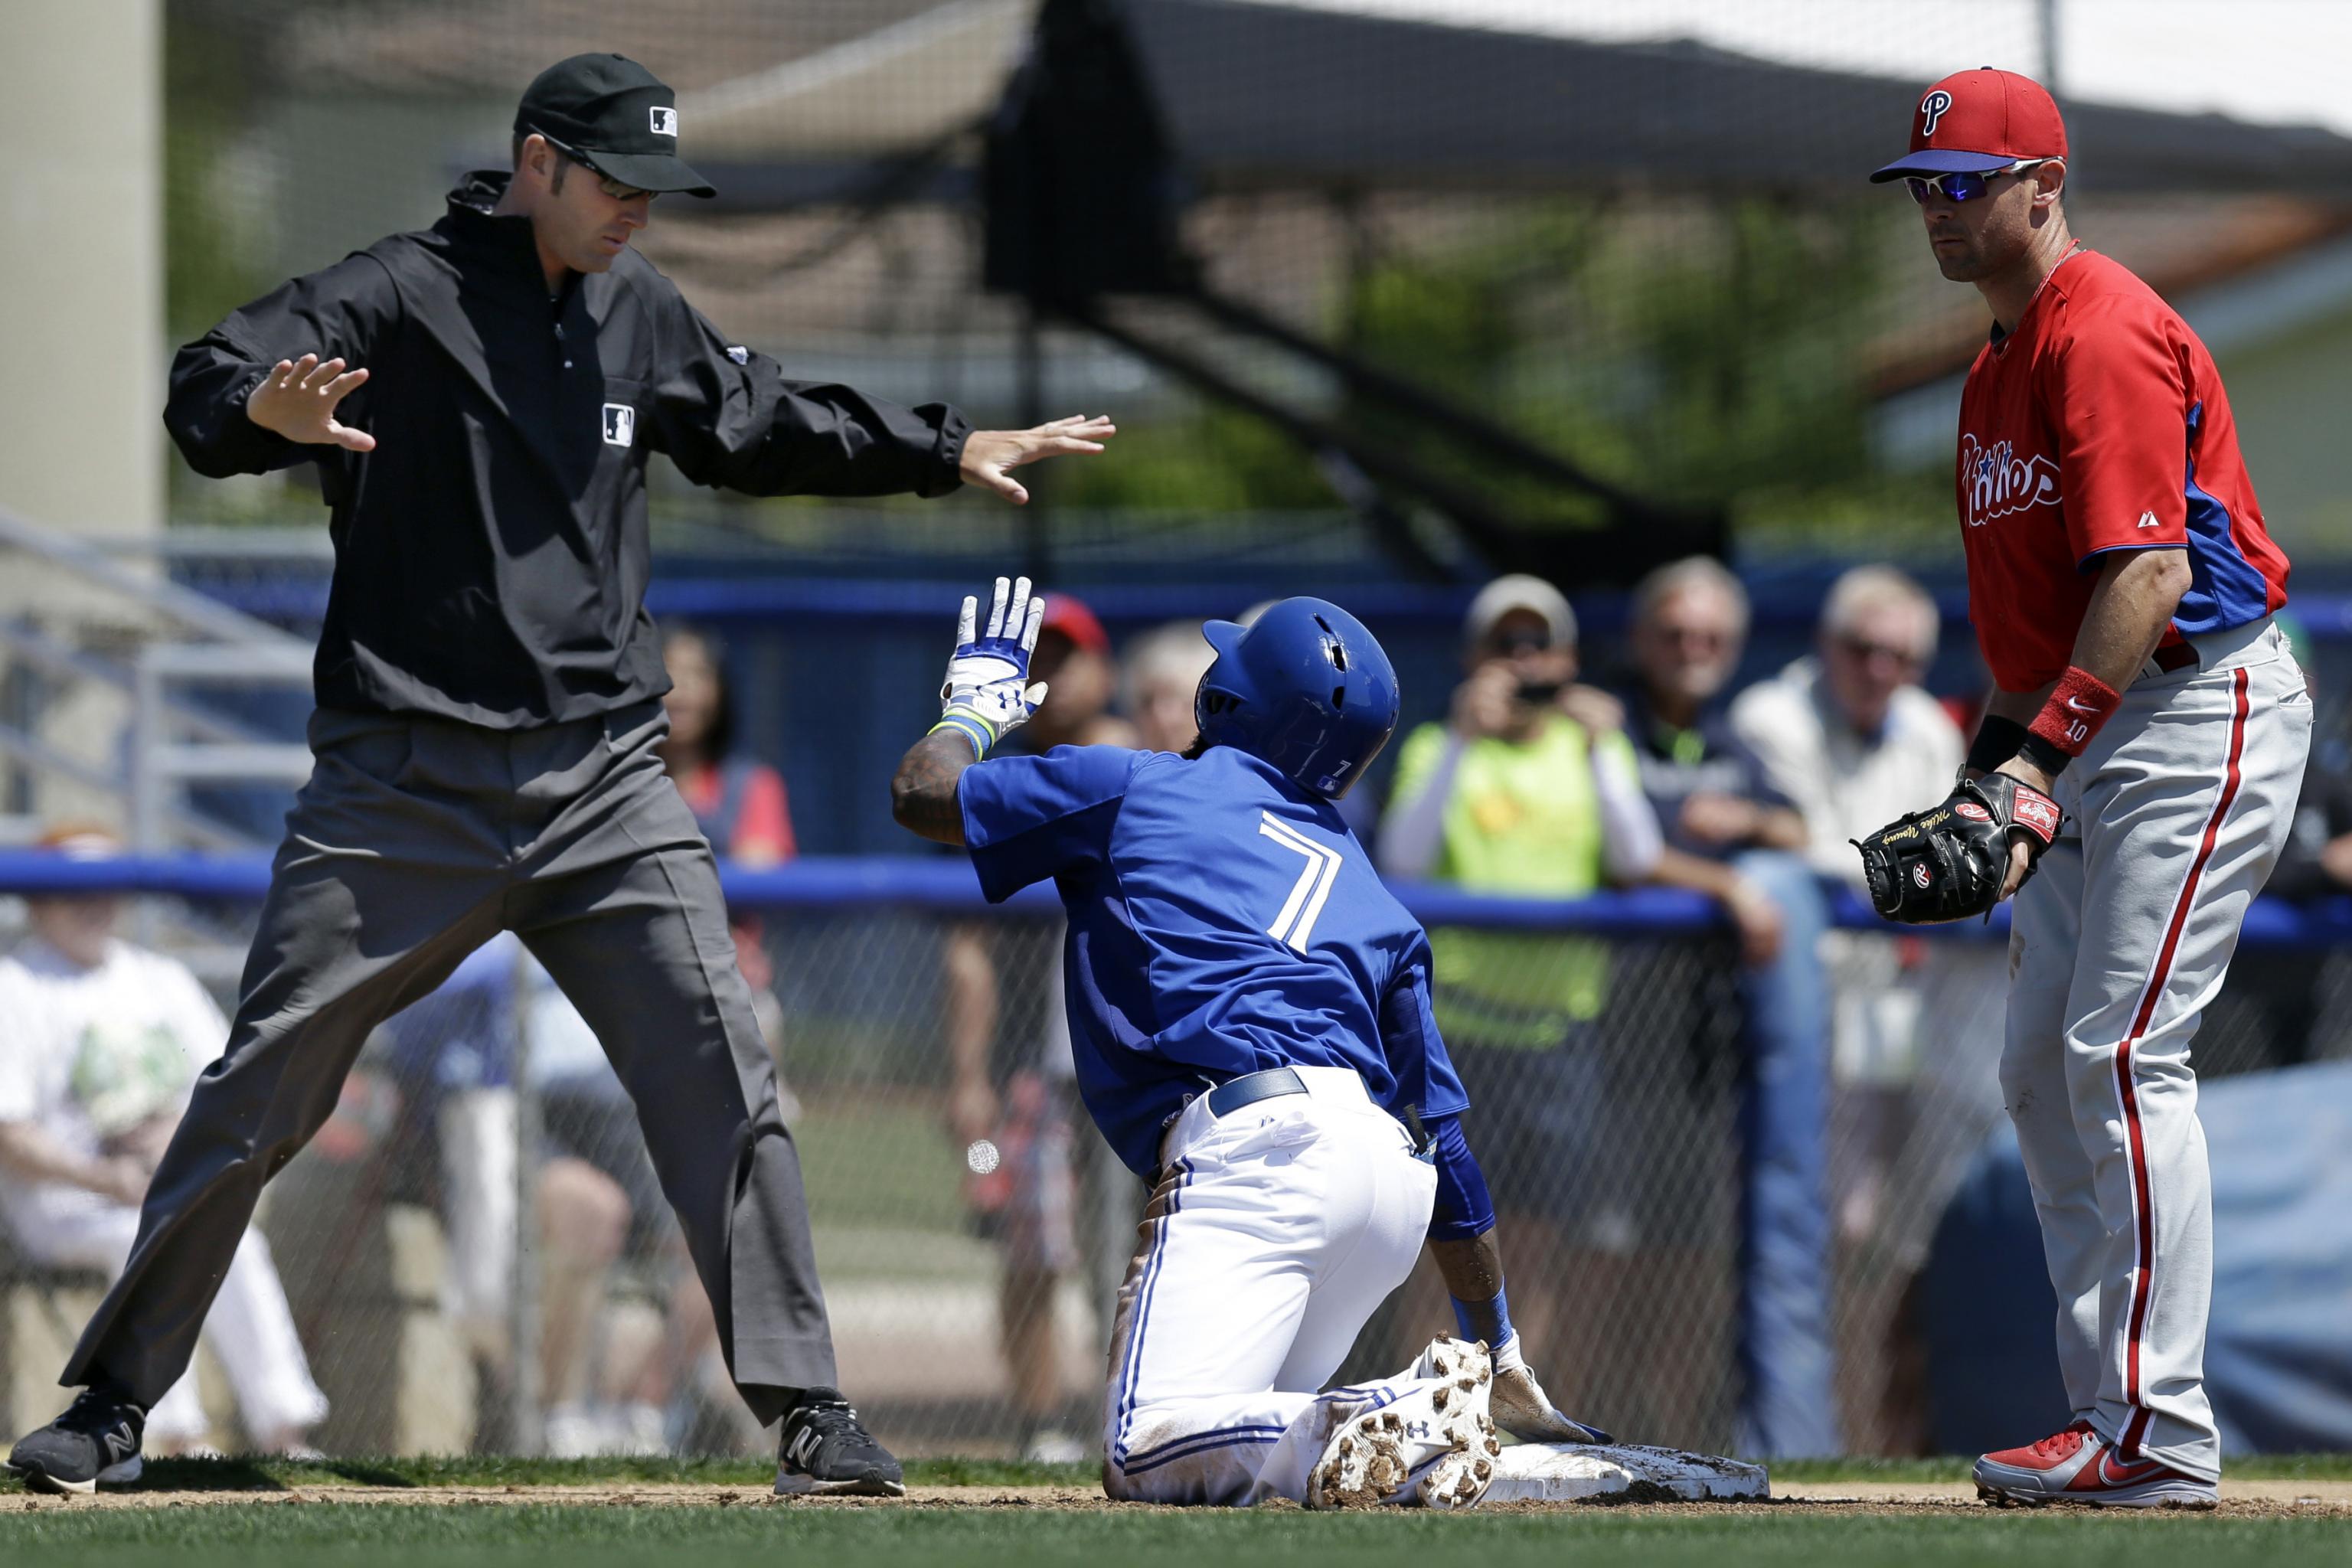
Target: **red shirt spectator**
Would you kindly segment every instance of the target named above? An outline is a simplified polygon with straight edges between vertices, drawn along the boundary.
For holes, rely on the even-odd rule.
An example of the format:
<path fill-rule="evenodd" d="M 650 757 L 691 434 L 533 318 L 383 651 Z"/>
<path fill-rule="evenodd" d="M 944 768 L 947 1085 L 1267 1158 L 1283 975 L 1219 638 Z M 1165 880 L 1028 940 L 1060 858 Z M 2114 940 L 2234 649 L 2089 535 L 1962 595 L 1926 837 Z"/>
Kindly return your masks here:
<path fill-rule="evenodd" d="M 662 653 L 673 687 L 664 700 L 672 731 L 660 749 L 666 766 L 719 858 L 765 868 L 793 858 L 797 853 L 783 779 L 772 766 L 733 754 L 734 709 L 715 640 L 707 633 L 681 626 L 665 635 Z"/>

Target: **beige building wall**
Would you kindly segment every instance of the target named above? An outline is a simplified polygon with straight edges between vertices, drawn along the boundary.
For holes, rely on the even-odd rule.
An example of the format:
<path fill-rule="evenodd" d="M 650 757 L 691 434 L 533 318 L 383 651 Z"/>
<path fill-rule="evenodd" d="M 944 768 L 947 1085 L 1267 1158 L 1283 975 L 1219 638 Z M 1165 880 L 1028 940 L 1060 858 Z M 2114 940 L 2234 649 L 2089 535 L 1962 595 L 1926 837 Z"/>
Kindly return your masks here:
<path fill-rule="evenodd" d="M 68 534 L 123 535 L 159 531 L 165 518 L 165 437 L 160 420 L 166 358 L 162 184 L 163 18 L 160 0 L 0 0 L 0 58 L 11 65 L 8 122 L 19 132 L 0 174 L 0 507 L 29 522 Z M 122 821 L 121 740 L 131 712 L 125 693 L 107 682 L 75 678 L 0 651 L 0 721 L 26 741 L 0 760 L 0 838 L 20 837 L 55 820 Z M 17 552 L 0 548 L 0 620 L 68 646 L 122 659 L 152 630 L 138 605 Z"/>
<path fill-rule="evenodd" d="M 2347 410 L 2352 408 L 2352 309 L 2321 320 L 2305 321 L 2271 342 L 2217 354 L 2248 467 L 2270 531 L 2297 564 L 2352 557 L 2352 445 L 2344 438 Z"/>
<path fill-rule="evenodd" d="M 114 533 L 160 528 L 164 509 L 163 434 L 160 421 L 165 356 L 162 216 L 162 16 L 160 0 L 8 0 L 0 5 L 0 58 L 10 62 L 8 122 L 29 132 L 0 167 L 0 221 L 5 221 L 5 263 L 0 263 L 0 345 L 9 370 L 0 380 L 0 506 L 48 526 Z"/>

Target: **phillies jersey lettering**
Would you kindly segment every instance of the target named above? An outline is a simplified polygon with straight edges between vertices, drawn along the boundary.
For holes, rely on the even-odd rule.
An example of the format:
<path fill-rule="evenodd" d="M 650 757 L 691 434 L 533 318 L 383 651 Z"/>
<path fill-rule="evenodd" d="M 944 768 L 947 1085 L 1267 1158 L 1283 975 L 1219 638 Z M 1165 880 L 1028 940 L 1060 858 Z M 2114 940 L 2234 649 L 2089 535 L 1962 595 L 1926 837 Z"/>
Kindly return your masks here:
<path fill-rule="evenodd" d="M 2011 334 L 1995 336 L 1977 356 L 1963 395 L 1955 480 L 1969 577 L 1971 616 L 1984 657 L 2001 689 L 2030 692 L 2064 671 L 2104 557 L 2114 551 L 2185 548 L 2193 576 L 2163 641 L 2245 625 L 2284 605 L 2288 562 L 2270 538 L 2240 451 L 2227 396 L 2210 354 L 2182 320 L 2137 278 L 2111 258 L 2078 248 L 2059 264 Z"/>
<path fill-rule="evenodd" d="M 2014 454 L 2011 442 L 2003 439 L 1990 449 L 1980 449 L 1973 434 L 1963 434 L 1960 457 L 1962 521 L 1967 527 L 1975 528 L 2033 506 L 2057 506 L 2061 500 L 2056 463 L 2041 454 L 2021 458 Z"/>

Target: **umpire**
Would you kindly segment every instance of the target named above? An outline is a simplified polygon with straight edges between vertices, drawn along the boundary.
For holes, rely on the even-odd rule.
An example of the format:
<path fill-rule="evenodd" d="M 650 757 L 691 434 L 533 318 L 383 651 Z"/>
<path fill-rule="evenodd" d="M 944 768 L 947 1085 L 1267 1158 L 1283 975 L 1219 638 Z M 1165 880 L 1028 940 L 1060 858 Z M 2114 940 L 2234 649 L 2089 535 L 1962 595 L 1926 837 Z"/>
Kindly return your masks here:
<path fill-rule="evenodd" d="M 318 464 L 337 563 L 315 662 L 314 771 L 289 814 L 226 1054 L 203 1078 L 147 1194 L 135 1246 L 60 1380 L 85 1388 L 62 1417 L 17 1443 L 9 1464 L 37 1488 L 79 1492 L 137 1477 L 144 1414 L 181 1374 L 261 1188 L 318 1131 L 370 1030 L 437 986 L 466 954 L 503 928 L 518 933 L 593 1026 L 634 1100 L 652 1158 L 714 1308 L 729 1369 L 751 1411 L 782 1426 L 777 1491 L 901 1494 L 901 1471 L 839 1394 L 794 1146 L 780 1116 L 772 1065 L 734 957 L 713 856 L 658 759 L 667 682 L 643 597 L 649 571 L 645 469 L 658 450 L 695 482 L 759 495 L 943 495 L 967 481 L 1025 501 L 1007 470 L 1044 456 L 1099 449 L 1108 420 L 1072 418 L 1022 433 L 979 432 L 944 404 L 905 410 L 840 385 L 789 382 L 772 360 L 730 343 L 628 244 L 660 193 L 715 194 L 680 157 L 676 96 L 643 66 L 597 53 L 551 66 L 525 92 L 515 122 L 511 170 L 468 175 L 431 230 L 394 236 L 241 309 L 176 357 L 165 423 L 194 468 L 210 477 Z"/>

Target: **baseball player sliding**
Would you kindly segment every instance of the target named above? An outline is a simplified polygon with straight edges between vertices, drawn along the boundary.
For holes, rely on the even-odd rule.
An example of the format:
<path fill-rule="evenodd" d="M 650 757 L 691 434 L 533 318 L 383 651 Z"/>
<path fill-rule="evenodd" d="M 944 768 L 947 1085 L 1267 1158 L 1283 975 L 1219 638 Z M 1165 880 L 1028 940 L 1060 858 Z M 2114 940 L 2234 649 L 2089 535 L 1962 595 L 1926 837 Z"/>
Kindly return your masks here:
<path fill-rule="evenodd" d="M 991 900 L 1052 878 L 1067 911 L 1066 984 L 1079 1088 L 1091 1115 L 1122 1160 L 1154 1186 L 1137 1255 L 1118 1299 L 1105 1417 L 1105 1490 L 1116 1500 L 1244 1505 L 1280 1496 L 1318 1507 L 1413 1499 L 1446 1508 L 1475 1504 L 1492 1479 L 1496 1423 L 1536 1441 L 1607 1440 L 1551 1409 L 1512 1331 L 1487 1190 L 1460 1128 L 1466 1100 L 1430 1013 L 1427 938 L 1384 889 L 1335 805 L 1383 746 L 1398 720 L 1398 683 L 1369 631 L 1337 605 L 1302 596 L 1271 605 L 1250 627 L 1213 621 L 1204 630 L 1217 655 L 1195 696 L 1201 739 L 1181 756 L 1098 745 L 980 761 L 1044 696 L 1027 677 L 1044 602 L 998 578 L 984 633 L 966 599 L 938 725 L 906 754 L 892 785 L 897 819 L 926 837 L 967 847 Z M 1369 1315 L 1405 1278 L 1427 1238 L 1454 1301 L 1462 1339 L 1440 1339 L 1396 1379 L 1324 1390 Z"/>
<path fill-rule="evenodd" d="M 2037 1205 L 2057 1307 L 2058 1355 L 2074 1419 L 2063 1432 L 1978 1461 L 1979 1492 L 1995 1501 L 2213 1506 L 2221 1456 L 2201 1370 L 2211 1279 L 2210 1188 L 2189 1049 L 2205 1004 L 2220 991 L 2247 906 L 2266 881 L 2293 819 L 2312 722 L 2304 679 L 2270 616 L 2284 603 L 2288 563 L 2267 535 L 2214 362 L 2180 318 L 2131 272 L 2071 238 L 2063 208 L 2067 142 L 2055 103 L 2031 79 L 1986 68 L 1945 78 L 1918 100 L 1907 153 L 1872 177 L 1906 182 L 1944 277 L 1977 285 L 1995 319 L 1962 395 L 1957 479 L 1974 626 L 1997 686 L 1954 795 L 1862 844 L 1874 902 L 1899 921 L 1956 920 L 2016 893 L 2002 1085 Z"/>

